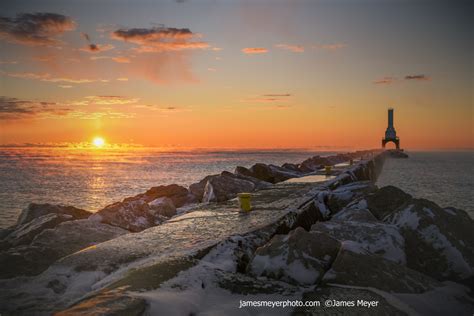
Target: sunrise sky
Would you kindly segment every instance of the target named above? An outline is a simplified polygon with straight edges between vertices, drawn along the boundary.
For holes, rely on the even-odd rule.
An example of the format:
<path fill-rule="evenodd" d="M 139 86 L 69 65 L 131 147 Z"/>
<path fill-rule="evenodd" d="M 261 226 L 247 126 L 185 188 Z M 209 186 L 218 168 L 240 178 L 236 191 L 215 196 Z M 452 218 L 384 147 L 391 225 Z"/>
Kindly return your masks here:
<path fill-rule="evenodd" d="M 386 109 L 395 107 L 395 125 L 403 147 L 411 149 L 457 149 L 474 147 L 473 108 L 473 1 L 461 1 L 230 1 L 23 1 L 2 1 L 0 13 L 0 144 L 43 143 L 72 143 L 88 141 L 100 135 L 110 143 L 129 143 L 151 146 L 238 148 L 379 147 L 386 127 Z"/>

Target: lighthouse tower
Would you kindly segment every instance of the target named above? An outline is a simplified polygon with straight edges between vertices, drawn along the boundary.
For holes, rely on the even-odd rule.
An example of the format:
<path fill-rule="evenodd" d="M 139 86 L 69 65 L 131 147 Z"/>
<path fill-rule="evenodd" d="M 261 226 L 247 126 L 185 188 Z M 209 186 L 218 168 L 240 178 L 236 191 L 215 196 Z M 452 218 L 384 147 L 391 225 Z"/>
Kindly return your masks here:
<path fill-rule="evenodd" d="M 394 109 L 389 107 L 388 112 L 388 126 L 385 133 L 385 137 L 382 140 L 382 147 L 385 148 L 386 143 L 391 142 L 395 144 L 397 149 L 400 149 L 400 140 L 396 135 L 396 131 L 394 127 L 394 119 L 393 121 L 394 115 L 393 117 Z"/>

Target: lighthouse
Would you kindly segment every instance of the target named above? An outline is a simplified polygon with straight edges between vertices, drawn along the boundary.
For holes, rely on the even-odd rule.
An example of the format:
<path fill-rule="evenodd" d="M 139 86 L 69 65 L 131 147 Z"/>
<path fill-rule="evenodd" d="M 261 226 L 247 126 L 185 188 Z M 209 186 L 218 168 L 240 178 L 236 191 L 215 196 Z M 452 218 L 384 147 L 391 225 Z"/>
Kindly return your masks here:
<path fill-rule="evenodd" d="M 382 147 L 385 148 L 386 143 L 391 142 L 395 144 L 397 149 L 400 149 L 400 140 L 396 135 L 396 131 L 394 127 L 394 109 L 389 107 L 388 112 L 388 126 L 385 132 L 385 136 L 382 140 Z"/>

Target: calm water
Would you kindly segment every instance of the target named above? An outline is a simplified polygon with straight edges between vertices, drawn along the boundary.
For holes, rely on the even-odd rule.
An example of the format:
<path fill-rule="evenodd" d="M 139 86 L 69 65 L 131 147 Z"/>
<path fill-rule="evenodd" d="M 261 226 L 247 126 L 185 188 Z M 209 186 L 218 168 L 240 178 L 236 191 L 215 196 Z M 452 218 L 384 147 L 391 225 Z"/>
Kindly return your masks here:
<path fill-rule="evenodd" d="M 398 187 L 416 197 L 421 197 L 431 200 L 444 207 L 451 206 L 465 210 L 474 218 L 474 152 L 408 152 L 410 159 L 387 159 L 382 172 L 377 182 L 378 186 L 388 185 L 390 184 Z"/>
<path fill-rule="evenodd" d="M 285 162 L 298 163 L 315 154 L 325 155 L 333 152 L 287 151 L 242 151 L 206 152 L 202 151 L 182 152 L 163 152 L 158 149 L 140 148 L 124 149 L 90 150 L 65 148 L 1 148 L 0 153 L 0 228 L 14 224 L 21 210 L 31 202 L 64 204 L 95 211 L 111 203 L 122 200 L 123 198 L 141 193 L 153 186 L 177 183 L 185 186 L 203 179 L 206 175 L 219 173 L 224 170 L 231 171 L 238 165 L 249 167 L 257 162 L 273 163 L 280 165 Z"/>
<path fill-rule="evenodd" d="M 207 175 L 218 173 L 224 170 L 232 171 L 238 165 L 248 167 L 257 162 L 273 163 L 279 165 L 285 162 L 298 163 L 315 154 L 325 155 L 333 152 L 287 151 L 231 151 L 217 152 L 201 151 L 179 152 L 163 152 L 157 149 L 122 149 L 92 150 L 61 148 L 1 148 L 0 153 L 0 228 L 14 224 L 21 210 L 31 202 L 44 203 L 54 203 L 72 205 L 92 211 L 96 211 L 106 205 L 145 191 L 153 186 L 176 183 L 187 186 L 198 181 Z M 470 211 L 473 217 L 473 194 L 474 182 L 472 161 L 474 157 L 472 153 L 410 153 L 410 159 L 390 159 L 386 161 L 383 172 L 378 181 L 379 185 L 391 184 L 399 187 L 417 197 L 423 197 L 434 201 L 443 206 L 453 206 Z"/>

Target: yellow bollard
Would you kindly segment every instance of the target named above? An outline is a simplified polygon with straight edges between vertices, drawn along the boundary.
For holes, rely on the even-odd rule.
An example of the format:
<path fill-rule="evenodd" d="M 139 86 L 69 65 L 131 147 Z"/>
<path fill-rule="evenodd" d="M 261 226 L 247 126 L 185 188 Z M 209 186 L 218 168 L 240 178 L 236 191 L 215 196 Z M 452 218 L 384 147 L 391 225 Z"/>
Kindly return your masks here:
<path fill-rule="evenodd" d="M 327 176 L 331 174 L 332 166 L 325 166 L 325 173 Z"/>
<path fill-rule="evenodd" d="M 241 211 L 246 212 L 252 211 L 250 210 L 252 209 L 251 202 L 251 194 L 249 193 L 238 193 L 238 198 L 239 204 Z"/>

